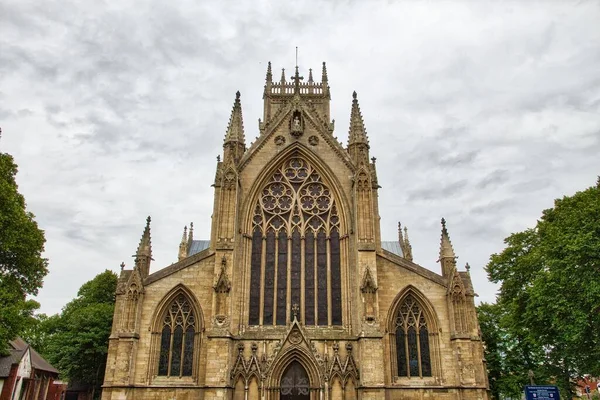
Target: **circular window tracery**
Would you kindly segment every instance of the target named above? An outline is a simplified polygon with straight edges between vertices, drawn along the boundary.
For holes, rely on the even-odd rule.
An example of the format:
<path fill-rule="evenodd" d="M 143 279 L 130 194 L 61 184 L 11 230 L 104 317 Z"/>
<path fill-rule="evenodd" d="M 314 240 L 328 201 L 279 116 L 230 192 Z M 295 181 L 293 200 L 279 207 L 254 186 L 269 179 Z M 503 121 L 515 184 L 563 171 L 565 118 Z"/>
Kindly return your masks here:
<path fill-rule="evenodd" d="M 330 189 L 323 183 L 319 174 L 303 159 L 299 157 L 293 157 L 278 169 L 262 191 L 256 206 L 253 218 L 253 230 L 258 229 L 263 232 L 273 231 L 278 232 L 282 229 L 288 232 L 312 230 L 314 232 L 324 232 L 328 234 L 334 231 L 339 231 L 340 221 L 337 208 Z"/>

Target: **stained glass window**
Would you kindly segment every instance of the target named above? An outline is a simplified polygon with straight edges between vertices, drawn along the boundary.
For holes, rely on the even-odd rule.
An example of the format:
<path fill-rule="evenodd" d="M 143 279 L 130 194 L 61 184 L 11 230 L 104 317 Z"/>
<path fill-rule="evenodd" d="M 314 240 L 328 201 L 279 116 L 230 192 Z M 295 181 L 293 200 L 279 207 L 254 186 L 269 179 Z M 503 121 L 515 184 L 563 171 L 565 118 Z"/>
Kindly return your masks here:
<path fill-rule="evenodd" d="M 400 306 L 396 315 L 396 350 L 397 376 L 402 377 L 427 377 L 432 375 L 430 356 L 429 335 L 425 316 L 419 304 L 413 296 L 409 294 L 403 301 Z"/>
<path fill-rule="evenodd" d="M 277 308 L 276 321 L 277 325 L 286 325 L 286 317 L 287 281 L 287 270 L 288 272 L 287 263 L 287 236 L 284 230 L 279 231 L 278 244 L 278 254 L 277 273 L 278 277 L 277 282 Z"/>
<path fill-rule="evenodd" d="M 306 325 L 315 325 L 315 320 L 314 307 L 315 303 L 314 299 L 315 293 L 314 248 L 314 235 L 311 231 L 306 234 L 305 245 L 305 321 Z"/>
<path fill-rule="evenodd" d="M 263 325 L 273 325 L 274 286 L 275 278 L 275 234 L 272 230 L 267 233 L 266 244 L 266 255 L 265 278 L 264 300 L 263 319 Z"/>
<path fill-rule="evenodd" d="M 340 248 L 339 233 L 335 230 L 331 235 L 330 243 L 331 249 L 331 289 L 332 319 L 332 325 L 342 325 L 341 298 L 341 282 L 340 259 Z"/>
<path fill-rule="evenodd" d="M 296 155 L 281 164 L 259 194 L 252 220 L 253 228 L 250 282 L 249 325 L 257 325 L 261 323 L 259 316 L 262 307 L 263 325 L 285 325 L 291 315 L 290 309 L 297 304 L 300 310 L 299 319 L 303 316 L 305 325 L 342 325 L 342 303 L 340 220 L 335 200 L 329 188 L 323 181 L 319 173 L 302 157 Z M 266 236 L 266 254 L 261 258 L 261 248 L 258 244 L 257 231 Z M 304 274 L 304 304 L 302 304 L 302 278 Z M 264 283 L 259 285 L 261 271 L 264 271 Z M 261 289 L 263 302 L 259 305 Z"/>
<path fill-rule="evenodd" d="M 192 372 L 195 329 L 195 317 L 191 306 L 185 295 L 179 294 L 171 304 L 166 313 L 163 320 L 163 328 L 161 332 L 160 349 L 158 369 L 158 375 L 163 376 L 191 376 Z"/>
<path fill-rule="evenodd" d="M 260 316 L 260 300 L 261 278 L 261 268 L 262 246 L 263 241 L 261 232 L 259 229 L 255 229 L 252 240 L 251 269 L 250 287 L 249 316 L 249 323 L 252 325 L 258 325 Z"/>

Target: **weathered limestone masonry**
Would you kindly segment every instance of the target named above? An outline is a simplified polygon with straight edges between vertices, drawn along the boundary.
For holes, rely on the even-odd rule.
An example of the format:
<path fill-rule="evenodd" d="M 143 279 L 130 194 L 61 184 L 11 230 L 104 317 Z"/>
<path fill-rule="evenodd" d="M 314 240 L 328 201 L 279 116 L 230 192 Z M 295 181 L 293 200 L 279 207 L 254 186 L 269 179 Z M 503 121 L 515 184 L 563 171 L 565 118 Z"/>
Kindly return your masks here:
<path fill-rule="evenodd" d="M 352 99 L 348 142 L 345 147 L 333 135 L 335 127 L 330 117 L 330 90 L 325 62 L 320 83 L 314 81 L 311 69 L 305 81 L 296 67 L 290 82 L 282 69 L 281 79 L 275 82 L 269 62 L 264 91 L 264 113 L 256 142 L 246 147 L 240 92 L 236 95 L 223 146 L 223 157 L 217 159 L 211 233 L 208 241 L 194 239 L 193 225 L 184 229 L 177 262 L 150 274 L 152 255 L 149 216 L 131 270 L 121 268 L 102 399 L 263 399 L 411 399 L 487 400 L 487 376 L 469 272 L 457 270 L 456 256 L 443 219 L 440 249 L 441 275 L 414 263 L 407 230 L 399 225 L 399 238 L 395 241 L 381 241 L 377 171 L 356 93 Z"/>

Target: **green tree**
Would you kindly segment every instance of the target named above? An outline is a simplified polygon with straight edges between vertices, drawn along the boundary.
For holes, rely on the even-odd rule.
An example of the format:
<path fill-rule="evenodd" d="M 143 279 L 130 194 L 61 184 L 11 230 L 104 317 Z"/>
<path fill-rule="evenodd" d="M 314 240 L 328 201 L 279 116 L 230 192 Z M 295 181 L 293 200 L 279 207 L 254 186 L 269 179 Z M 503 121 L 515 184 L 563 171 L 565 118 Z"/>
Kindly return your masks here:
<path fill-rule="evenodd" d="M 108 340 L 112 326 L 117 278 L 116 274 L 107 270 L 83 285 L 79 289 L 77 297 L 67 304 L 58 318 L 50 317 L 40 322 L 43 333 L 36 336 L 44 339 L 40 347 L 44 349 L 44 354 L 54 366 L 58 368 L 62 375 L 70 381 L 76 381 L 92 388 L 92 393 L 98 392 L 104 377 L 108 347 Z"/>
<path fill-rule="evenodd" d="M 47 273 L 47 259 L 42 257 L 45 240 L 43 231 L 39 229 L 32 213 L 27 211 L 24 197 L 19 193 L 15 178 L 17 171 L 17 166 L 11 156 L 5 153 L 0 153 L 0 310 L 0 354 L 6 354 L 8 341 L 13 339 L 25 329 L 32 316 L 33 311 L 40 306 L 35 300 L 27 299 L 27 295 L 36 295 L 43 282 L 43 278 Z"/>
<path fill-rule="evenodd" d="M 510 235 L 505 241 L 507 246 L 501 254 L 493 254 L 486 268 L 491 282 L 501 283 L 497 301 L 498 305 L 506 315 L 500 321 L 500 325 L 510 334 L 510 338 L 518 340 L 523 352 L 520 362 L 536 371 L 536 381 L 554 379 L 568 399 L 573 392 L 572 384 L 574 377 L 587 373 L 594 375 L 600 374 L 600 290 L 600 178 L 596 185 L 574 195 L 555 200 L 554 207 L 544 211 L 535 228 Z"/>

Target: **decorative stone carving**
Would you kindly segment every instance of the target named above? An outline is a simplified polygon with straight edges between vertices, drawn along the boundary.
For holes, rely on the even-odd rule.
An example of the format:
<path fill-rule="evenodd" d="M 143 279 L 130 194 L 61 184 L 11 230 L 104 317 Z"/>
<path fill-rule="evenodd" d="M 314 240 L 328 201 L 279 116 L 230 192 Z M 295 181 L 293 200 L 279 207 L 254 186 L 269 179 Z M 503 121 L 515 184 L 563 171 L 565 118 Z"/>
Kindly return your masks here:
<path fill-rule="evenodd" d="M 319 142 L 319 138 L 315 135 L 309 136 L 308 143 L 313 146 L 317 146 Z"/>
<path fill-rule="evenodd" d="M 285 144 L 285 137 L 281 135 L 277 135 L 274 139 L 274 143 L 278 146 L 281 146 Z"/>

